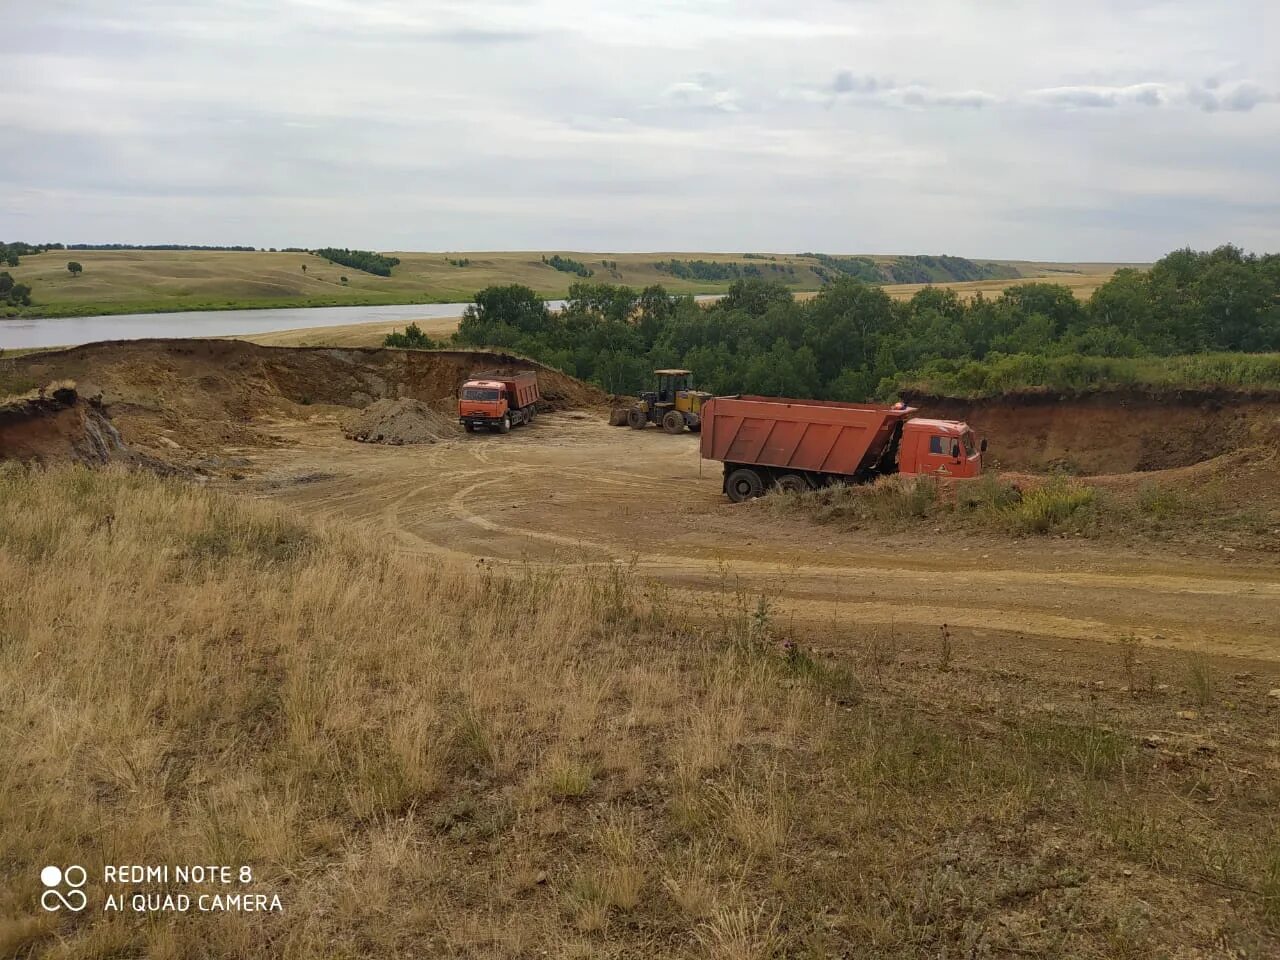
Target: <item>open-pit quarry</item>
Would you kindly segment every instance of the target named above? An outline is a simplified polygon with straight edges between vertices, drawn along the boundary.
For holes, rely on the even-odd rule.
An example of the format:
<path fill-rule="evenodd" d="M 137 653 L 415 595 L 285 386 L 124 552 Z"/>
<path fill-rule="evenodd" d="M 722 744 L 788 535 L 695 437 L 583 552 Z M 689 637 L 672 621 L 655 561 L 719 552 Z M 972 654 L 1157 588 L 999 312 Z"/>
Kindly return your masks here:
<path fill-rule="evenodd" d="M 57 381 L 75 382 L 84 411 L 14 408 L 0 423 L 0 455 L 50 460 L 91 450 L 97 462 L 109 456 L 99 440 L 72 443 L 65 435 L 87 417 L 96 435 L 102 410 L 128 455 L 249 496 L 274 499 L 301 513 L 377 531 L 402 551 L 497 564 L 617 564 L 685 593 L 734 588 L 766 597 L 796 623 L 874 625 L 929 639 L 945 622 L 972 656 L 1008 664 L 1024 661 L 1060 678 L 1065 661 L 1079 677 L 1104 678 L 1115 641 L 1136 636 L 1150 647 L 1240 658 L 1239 671 L 1280 670 L 1280 521 L 1276 455 L 1280 397 L 1231 394 L 1036 396 L 979 401 L 913 397 L 926 414 L 967 419 L 990 443 L 989 461 L 1019 474 L 1066 467 L 1102 489 L 1126 489 L 1162 478 L 1191 492 L 1209 485 L 1248 505 L 1254 525 L 1186 538 L 1007 537 L 942 526 L 847 531 L 778 515 L 762 503 L 732 505 L 721 495 L 719 464 L 700 461 L 696 437 L 609 427 L 604 394 L 565 375 L 519 358 L 480 352 L 264 347 L 236 341 L 144 341 L 92 345 L 6 361 L 0 369 L 12 393 Z M 505 363 L 539 369 L 545 411 L 538 421 L 507 436 L 465 435 L 449 427 L 457 386 L 472 371 Z M 395 414 L 397 398 L 435 412 L 429 424 L 415 423 L 408 442 L 353 443 L 352 423 L 375 402 Z"/>

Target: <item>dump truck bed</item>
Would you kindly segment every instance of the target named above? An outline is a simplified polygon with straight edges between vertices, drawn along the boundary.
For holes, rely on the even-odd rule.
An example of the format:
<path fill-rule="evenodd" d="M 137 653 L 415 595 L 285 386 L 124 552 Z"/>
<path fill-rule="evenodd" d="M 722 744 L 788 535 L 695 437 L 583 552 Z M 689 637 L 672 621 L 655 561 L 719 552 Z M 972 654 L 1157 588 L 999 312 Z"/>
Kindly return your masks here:
<path fill-rule="evenodd" d="M 467 382 L 471 382 L 503 385 L 507 390 L 510 406 L 514 408 L 529 406 L 539 399 L 538 383 L 535 371 L 522 371 L 515 373 L 504 373 L 496 371 L 484 371 L 473 374 Z"/>
<path fill-rule="evenodd" d="M 916 412 L 914 408 L 753 396 L 716 397 L 704 403 L 702 416 L 701 457 L 730 463 L 855 477 L 872 469 L 890 444 L 897 426 Z"/>

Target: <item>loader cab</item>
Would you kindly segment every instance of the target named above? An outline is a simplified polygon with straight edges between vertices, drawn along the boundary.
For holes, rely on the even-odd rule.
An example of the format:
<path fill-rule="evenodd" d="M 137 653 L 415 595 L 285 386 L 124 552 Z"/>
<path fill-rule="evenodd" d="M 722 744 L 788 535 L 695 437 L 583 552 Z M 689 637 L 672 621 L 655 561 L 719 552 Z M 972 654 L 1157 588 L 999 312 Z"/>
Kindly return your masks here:
<path fill-rule="evenodd" d="M 668 370 L 656 370 L 655 374 L 657 381 L 656 402 L 662 404 L 675 404 L 679 394 L 690 391 L 692 375 L 691 371 L 671 369 Z"/>
<path fill-rule="evenodd" d="M 690 426 L 696 429 L 699 419 L 703 403 L 712 396 L 708 392 L 692 389 L 692 372 L 688 370 L 670 369 L 668 370 L 656 370 L 657 390 L 654 395 L 653 405 L 661 409 L 674 409 L 685 414 Z"/>
<path fill-rule="evenodd" d="M 899 449 L 899 469 L 901 473 L 938 476 L 948 478 L 964 478 L 978 476 L 982 471 L 982 458 L 986 441 L 978 442 L 967 423 L 919 418 L 910 420 L 904 424 Z"/>

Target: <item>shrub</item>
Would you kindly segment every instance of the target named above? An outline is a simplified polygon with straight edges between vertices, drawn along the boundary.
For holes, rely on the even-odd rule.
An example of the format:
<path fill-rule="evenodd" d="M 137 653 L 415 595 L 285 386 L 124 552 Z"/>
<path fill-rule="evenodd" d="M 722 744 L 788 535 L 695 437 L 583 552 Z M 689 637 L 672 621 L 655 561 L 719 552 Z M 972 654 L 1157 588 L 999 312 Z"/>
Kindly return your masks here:
<path fill-rule="evenodd" d="M 384 347 L 421 350 L 432 349 L 437 346 L 436 342 L 422 331 L 416 323 L 410 323 L 403 332 L 396 331 L 386 335 L 383 342 Z"/>
<path fill-rule="evenodd" d="M 1045 534 L 1060 528 L 1070 519 L 1077 518 L 1079 513 L 1094 504 L 1096 494 L 1092 488 L 1067 482 L 1064 478 L 1057 478 L 1049 484 L 1027 491 L 1019 501 L 1003 508 L 1003 515 L 1009 528 L 1016 533 L 1028 533 Z"/>

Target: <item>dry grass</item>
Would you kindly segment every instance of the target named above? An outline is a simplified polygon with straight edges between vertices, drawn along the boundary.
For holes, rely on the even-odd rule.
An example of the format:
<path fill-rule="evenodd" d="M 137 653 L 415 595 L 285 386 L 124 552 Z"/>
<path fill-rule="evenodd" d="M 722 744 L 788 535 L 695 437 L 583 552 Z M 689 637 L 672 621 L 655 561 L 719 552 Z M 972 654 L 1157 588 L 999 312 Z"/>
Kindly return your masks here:
<path fill-rule="evenodd" d="M 1260 956 L 1276 950 L 1280 875 L 1275 770 L 1222 753 L 1222 768 L 1145 752 L 1125 719 L 1140 701 L 1118 697 L 1114 716 L 1028 713 L 1019 700 L 973 695 L 985 681 L 959 661 L 945 674 L 898 654 L 899 640 L 848 635 L 873 646 L 867 685 L 851 683 L 844 664 L 778 642 L 799 639 L 772 622 L 769 605 L 725 591 L 702 609 L 677 609 L 627 569 L 493 570 L 393 555 L 349 530 L 302 525 L 270 508 L 134 473 L 0 469 L 0 954 L 24 957 L 705 957 L 709 958 L 1160 955 L 1180 946 L 1215 956 Z M 41 913 L 38 872 L 45 863 L 84 863 L 91 902 L 101 905 L 103 863 L 250 863 L 262 890 L 281 893 L 286 913 L 171 916 Z"/>
<path fill-rule="evenodd" d="M 1144 475 L 1078 478 L 1062 474 L 1016 475 L 1013 480 L 991 471 L 976 479 L 947 483 L 928 477 L 894 475 L 866 485 L 837 485 L 805 493 L 775 491 L 765 498 L 763 508 L 781 516 L 798 517 L 848 530 L 908 531 L 939 527 L 1001 537 L 1066 536 L 1115 541 L 1171 541 L 1273 552 L 1279 548 L 1280 501 L 1273 488 L 1274 454 L 1251 449 L 1213 471 L 1169 471 Z"/>

